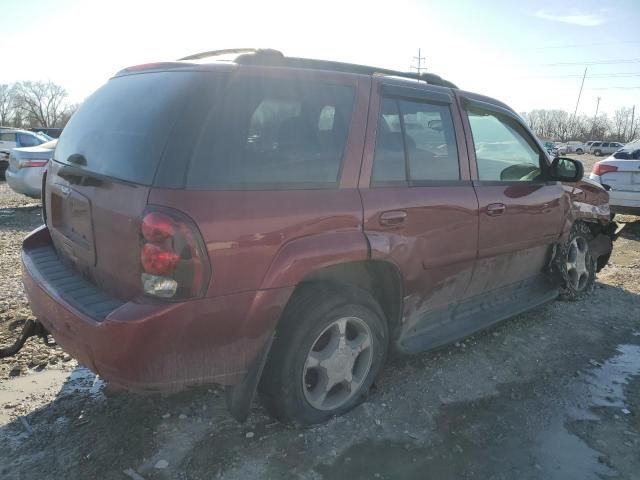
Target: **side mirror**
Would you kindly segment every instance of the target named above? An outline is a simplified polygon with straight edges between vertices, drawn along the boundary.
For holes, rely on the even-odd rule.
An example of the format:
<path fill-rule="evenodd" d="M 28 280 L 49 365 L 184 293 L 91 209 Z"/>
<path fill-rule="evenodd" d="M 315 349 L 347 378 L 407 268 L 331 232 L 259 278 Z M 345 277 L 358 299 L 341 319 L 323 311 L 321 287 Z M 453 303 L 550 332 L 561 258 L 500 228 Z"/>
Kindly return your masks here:
<path fill-rule="evenodd" d="M 584 167 L 581 161 L 564 157 L 555 157 L 552 162 L 550 169 L 550 175 L 552 180 L 567 182 L 578 182 L 584 177 Z"/>

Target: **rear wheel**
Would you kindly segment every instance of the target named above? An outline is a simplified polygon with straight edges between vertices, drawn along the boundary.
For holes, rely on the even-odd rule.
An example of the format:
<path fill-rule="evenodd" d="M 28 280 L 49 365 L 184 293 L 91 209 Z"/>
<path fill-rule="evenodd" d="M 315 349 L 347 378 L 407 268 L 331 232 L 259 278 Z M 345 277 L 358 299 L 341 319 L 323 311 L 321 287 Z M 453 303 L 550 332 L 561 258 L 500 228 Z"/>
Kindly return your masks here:
<path fill-rule="evenodd" d="M 583 154 L 584 152 L 582 148 L 578 148 L 577 150 L 576 148 L 576 153 L 579 154 Z"/>
<path fill-rule="evenodd" d="M 382 368 L 387 352 L 387 326 L 380 308 L 368 293 L 357 289 L 339 288 L 318 284 L 303 287 L 287 307 L 277 333 L 271 354 L 262 376 L 260 388 L 265 405 L 273 416 L 285 422 L 306 425 L 323 422 L 334 416 L 343 414 L 358 404 L 366 393 Z"/>
<path fill-rule="evenodd" d="M 602 151 L 600 150 L 594 150 L 594 152 L 593 152 L 595 156 L 600 156 L 602 155 Z"/>
<path fill-rule="evenodd" d="M 568 241 L 558 250 L 556 258 L 556 268 L 559 274 L 561 286 L 563 288 L 562 297 L 568 300 L 576 300 L 581 298 L 592 291 L 595 281 L 595 277 L 597 265 L 596 259 L 592 257 L 589 244 L 594 237 L 586 224 L 579 222 L 573 225 Z"/>

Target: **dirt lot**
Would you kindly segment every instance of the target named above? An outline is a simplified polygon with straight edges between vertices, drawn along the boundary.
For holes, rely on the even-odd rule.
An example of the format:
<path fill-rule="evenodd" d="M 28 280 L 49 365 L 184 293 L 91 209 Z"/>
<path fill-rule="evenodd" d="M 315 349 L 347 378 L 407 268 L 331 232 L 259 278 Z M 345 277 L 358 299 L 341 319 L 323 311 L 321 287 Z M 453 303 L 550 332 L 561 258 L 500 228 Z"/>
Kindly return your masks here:
<path fill-rule="evenodd" d="M 640 217 L 620 217 L 629 224 L 616 245 L 611 264 L 600 273 L 594 295 L 578 303 L 556 301 L 439 351 L 391 361 L 365 403 L 349 414 L 324 425 L 302 430 L 287 428 L 271 420 L 257 404 L 248 422 L 241 426 L 229 417 L 216 390 L 207 389 L 165 397 L 108 392 L 101 381 L 58 349 L 49 349 L 32 340 L 17 358 L 0 361 L 0 478 L 136 479 L 265 478 L 320 479 L 432 478 L 437 479 L 640 479 Z M 5 343 L 30 313 L 19 279 L 19 239 L 41 222 L 37 204 L 13 193 L 0 181 L 0 344 Z M 589 170 L 592 159 L 582 156 Z"/>

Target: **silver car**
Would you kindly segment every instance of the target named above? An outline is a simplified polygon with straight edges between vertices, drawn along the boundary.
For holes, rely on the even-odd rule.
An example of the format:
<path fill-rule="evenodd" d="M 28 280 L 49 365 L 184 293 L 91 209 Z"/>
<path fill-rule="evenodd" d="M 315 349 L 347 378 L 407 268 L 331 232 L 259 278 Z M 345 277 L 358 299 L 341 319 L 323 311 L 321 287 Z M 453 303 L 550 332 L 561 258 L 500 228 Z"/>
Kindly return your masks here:
<path fill-rule="evenodd" d="M 7 182 L 12 189 L 17 192 L 38 199 L 41 195 L 42 175 L 48 163 L 52 156 L 58 140 L 56 139 L 33 147 L 15 148 L 11 151 L 9 159 L 9 165 L 5 175 Z"/>

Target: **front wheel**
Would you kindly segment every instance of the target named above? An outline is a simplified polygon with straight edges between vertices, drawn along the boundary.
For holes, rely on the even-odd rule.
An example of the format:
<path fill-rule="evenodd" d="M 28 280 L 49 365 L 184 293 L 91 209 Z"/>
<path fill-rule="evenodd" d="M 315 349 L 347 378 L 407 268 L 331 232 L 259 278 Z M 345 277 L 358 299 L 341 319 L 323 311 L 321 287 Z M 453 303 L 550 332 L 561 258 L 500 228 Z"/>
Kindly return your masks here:
<path fill-rule="evenodd" d="M 298 291 L 286 309 L 277 332 L 271 354 L 262 376 L 260 388 L 265 405 L 272 415 L 284 422 L 305 425 L 320 423 L 348 411 L 359 403 L 370 387 L 382 368 L 387 353 L 388 335 L 387 325 L 380 307 L 366 292 L 353 288 L 340 288 L 319 284 L 311 284 Z"/>
<path fill-rule="evenodd" d="M 581 155 L 582 154 L 584 153 L 583 149 L 579 148 L 577 150 L 576 148 L 576 153 Z"/>
<path fill-rule="evenodd" d="M 602 154 L 601 150 L 596 150 L 593 152 L 595 156 L 601 156 Z"/>
<path fill-rule="evenodd" d="M 589 245 L 593 237 L 587 225 L 583 223 L 579 222 L 573 225 L 568 241 L 558 249 L 556 257 L 555 266 L 560 278 L 559 278 L 562 290 L 562 298 L 569 300 L 577 300 L 588 294 L 593 289 L 597 265 L 596 259 L 592 257 Z"/>

